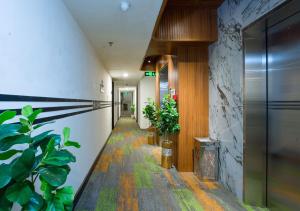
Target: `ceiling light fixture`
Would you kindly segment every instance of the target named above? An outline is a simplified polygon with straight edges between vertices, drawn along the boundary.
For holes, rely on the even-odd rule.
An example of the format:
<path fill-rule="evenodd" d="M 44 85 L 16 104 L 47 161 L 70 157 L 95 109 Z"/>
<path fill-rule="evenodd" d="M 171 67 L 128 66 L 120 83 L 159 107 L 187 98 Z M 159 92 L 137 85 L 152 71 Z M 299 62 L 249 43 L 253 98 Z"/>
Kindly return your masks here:
<path fill-rule="evenodd" d="M 123 76 L 124 78 L 128 77 L 128 73 L 124 73 Z"/>
<path fill-rule="evenodd" d="M 130 7 L 131 6 L 129 2 L 127 1 L 122 1 L 120 5 L 121 11 L 125 12 L 128 11 L 128 10 Z"/>

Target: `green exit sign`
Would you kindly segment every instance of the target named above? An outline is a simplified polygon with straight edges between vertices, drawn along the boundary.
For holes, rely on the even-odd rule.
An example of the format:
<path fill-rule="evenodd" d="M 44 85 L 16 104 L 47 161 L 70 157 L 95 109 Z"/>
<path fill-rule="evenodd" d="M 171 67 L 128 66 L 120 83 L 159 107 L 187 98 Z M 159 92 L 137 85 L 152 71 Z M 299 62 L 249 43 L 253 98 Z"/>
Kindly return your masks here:
<path fill-rule="evenodd" d="M 146 71 L 145 74 L 145 76 L 155 77 L 156 75 L 156 73 L 151 71 Z"/>

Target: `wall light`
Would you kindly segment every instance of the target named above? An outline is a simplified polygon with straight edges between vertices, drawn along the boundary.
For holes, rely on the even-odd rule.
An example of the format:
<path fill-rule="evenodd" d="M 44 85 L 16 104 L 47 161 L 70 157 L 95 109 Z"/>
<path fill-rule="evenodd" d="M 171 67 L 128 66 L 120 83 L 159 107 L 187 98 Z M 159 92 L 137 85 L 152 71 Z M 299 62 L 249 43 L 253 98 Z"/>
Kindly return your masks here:
<path fill-rule="evenodd" d="M 128 73 L 124 73 L 123 76 L 123 77 L 127 78 L 125 77 L 128 77 Z"/>

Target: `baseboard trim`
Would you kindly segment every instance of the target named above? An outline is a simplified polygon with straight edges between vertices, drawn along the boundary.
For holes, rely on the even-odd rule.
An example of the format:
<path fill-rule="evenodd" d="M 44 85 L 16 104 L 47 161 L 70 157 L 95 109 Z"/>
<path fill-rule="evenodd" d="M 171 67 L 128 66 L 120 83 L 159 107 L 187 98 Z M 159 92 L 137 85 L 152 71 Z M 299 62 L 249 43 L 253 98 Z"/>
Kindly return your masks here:
<path fill-rule="evenodd" d="M 97 163 L 97 162 L 102 154 L 108 142 L 108 141 L 112 134 L 112 132 L 111 132 L 106 141 L 104 145 L 98 154 L 89 170 L 88 174 L 87 174 L 75 195 L 73 203 L 73 211 L 76 206 L 88 182 L 95 167 Z"/>

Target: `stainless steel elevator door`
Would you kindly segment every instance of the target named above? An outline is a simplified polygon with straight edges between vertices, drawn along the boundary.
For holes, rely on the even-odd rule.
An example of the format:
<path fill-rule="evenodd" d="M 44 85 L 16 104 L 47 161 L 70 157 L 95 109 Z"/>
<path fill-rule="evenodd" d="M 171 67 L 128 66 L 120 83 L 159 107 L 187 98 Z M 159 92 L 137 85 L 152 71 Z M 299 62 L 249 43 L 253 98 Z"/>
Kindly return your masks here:
<path fill-rule="evenodd" d="M 268 105 L 268 172 L 267 197 L 268 207 L 272 210 L 300 210 L 300 14 L 296 14 L 275 25 L 268 29 Z"/>

